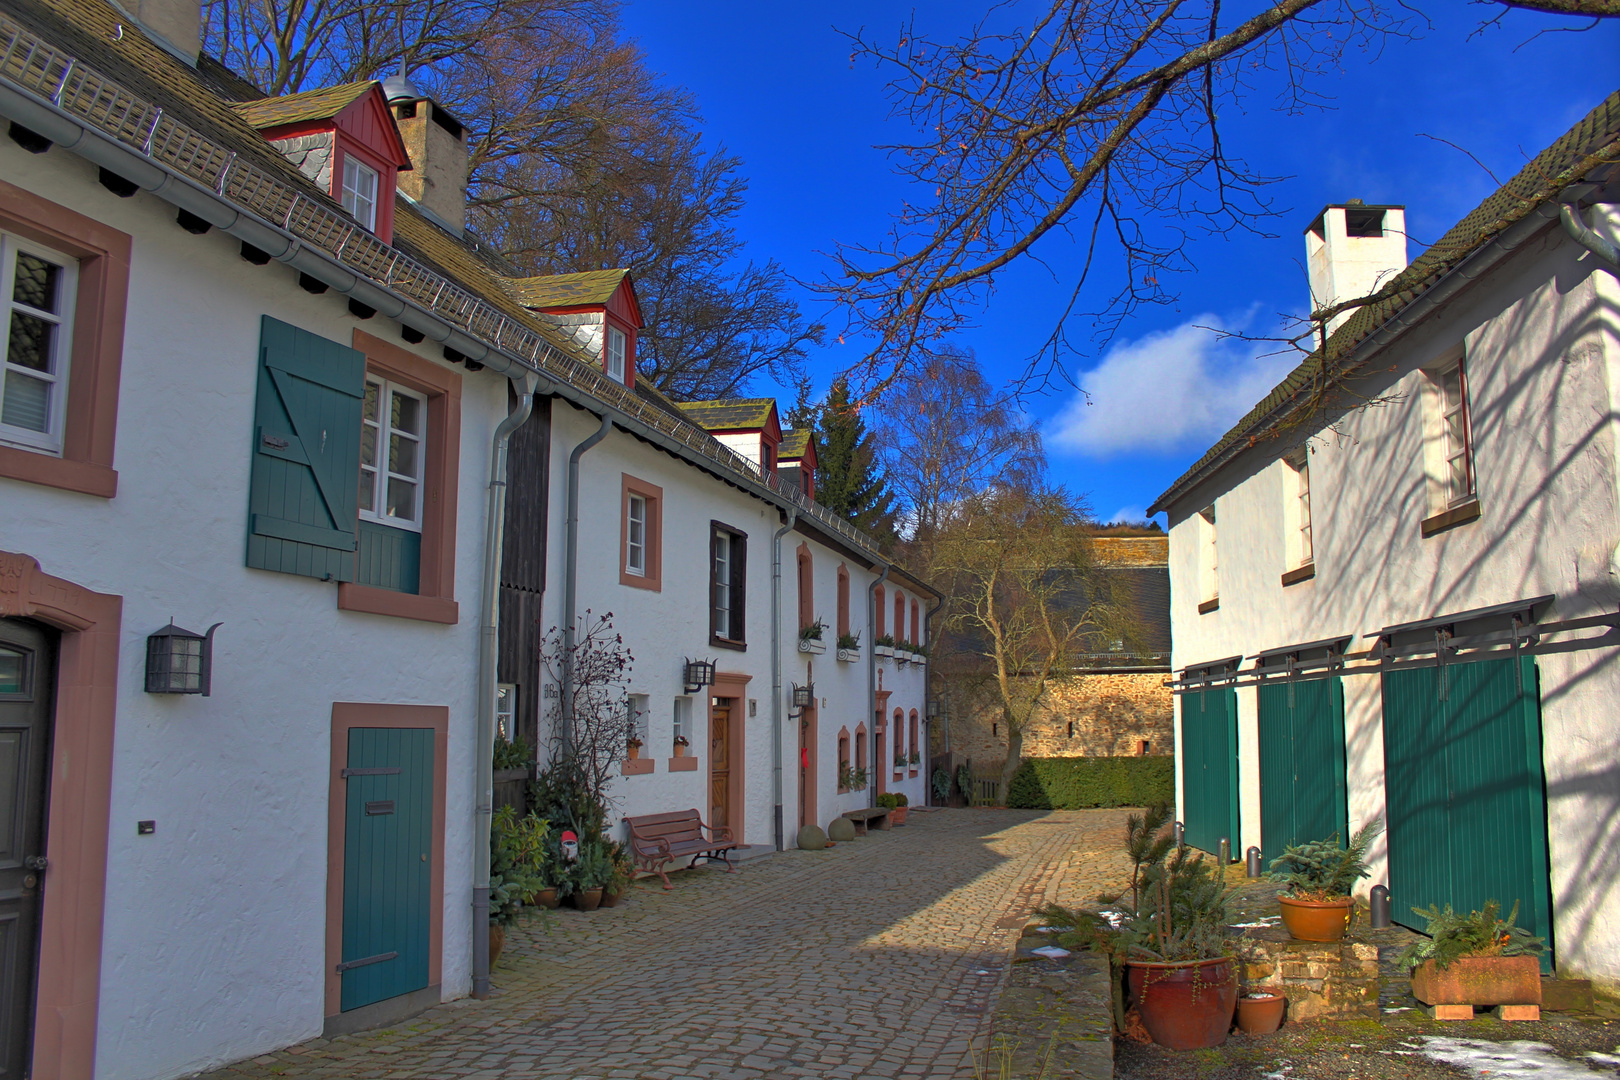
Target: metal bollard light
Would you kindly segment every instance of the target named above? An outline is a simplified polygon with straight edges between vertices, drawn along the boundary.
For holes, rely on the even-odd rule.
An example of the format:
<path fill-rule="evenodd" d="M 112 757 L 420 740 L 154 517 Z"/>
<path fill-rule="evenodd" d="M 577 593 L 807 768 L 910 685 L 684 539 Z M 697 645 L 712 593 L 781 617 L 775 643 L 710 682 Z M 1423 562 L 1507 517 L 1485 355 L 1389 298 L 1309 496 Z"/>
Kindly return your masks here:
<path fill-rule="evenodd" d="M 1184 824 L 1178 821 L 1174 823 L 1173 831 L 1175 843 L 1178 847 L 1184 845 Z"/>
<path fill-rule="evenodd" d="M 1224 867 L 1232 861 L 1231 856 L 1231 841 L 1224 837 L 1219 840 L 1218 847 L 1218 860 L 1220 865 Z"/>
<path fill-rule="evenodd" d="M 1374 929 L 1380 929 L 1389 928 L 1392 923 L 1392 911 L 1388 888 L 1381 884 L 1373 887 L 1370 891 L 1370 926 Z"/>
<path fill-rule="evenodd" d="M 1261 850 L 1256 846 L 1250 846 L 1246 853 L 1246 873 L 1249 878 L 1261 878 Z"/>

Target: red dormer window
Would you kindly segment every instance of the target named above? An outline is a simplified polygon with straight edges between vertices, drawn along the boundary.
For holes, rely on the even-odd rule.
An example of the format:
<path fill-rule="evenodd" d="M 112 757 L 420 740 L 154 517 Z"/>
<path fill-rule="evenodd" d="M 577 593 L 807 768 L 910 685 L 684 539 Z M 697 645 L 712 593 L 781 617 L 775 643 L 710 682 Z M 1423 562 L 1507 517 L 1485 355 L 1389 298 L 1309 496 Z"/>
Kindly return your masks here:
<path fill-rule="evenodd" d="M 528 309 L 552 318 L 583 347 L 598 356 L 603 374 L 626 387 L 634 387 L 636 366 L 636 339 L 642 320 L 632 281 L 627 270 L 618 269 L 511 279 L 507 285 Z"/>

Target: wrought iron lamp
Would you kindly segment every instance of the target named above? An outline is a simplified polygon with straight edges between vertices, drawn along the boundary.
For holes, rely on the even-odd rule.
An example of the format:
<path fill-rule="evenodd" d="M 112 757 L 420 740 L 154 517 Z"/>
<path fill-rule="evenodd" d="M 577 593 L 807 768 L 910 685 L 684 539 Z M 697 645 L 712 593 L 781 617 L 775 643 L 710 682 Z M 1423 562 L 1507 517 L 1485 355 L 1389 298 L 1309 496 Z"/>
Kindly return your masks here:
<path fill-rule="evenodd" d="M 926 710 L 926 717 L 929 719 L 939 719 L 943 714 L 943 706 L 941 701 L 936 699 L 927 701 Z"/>
<path fill-rule="evenodd" d="M 794 709 L 804 710 L 814 707 L 815 699 L 814 684 L 803 685 L 793 684 L 791 692 L 791 704 Z"/>
<path fill-rule="evenodd" d="M 683 680 L 686 693 L 695 693 L 703 688 L 714 684 L 715 666 L 715 661 L 686 659 L 684 663 L 684 671 Z"/>
<path fill-rule="evenodd" d="M 176 626 L 172 620 L 168 625 L 148 637 L 145 691 L 150 693 L 195 694 L 210 696 L 211 681 L 212 642 L 216 630 L 223 623 L 216 623 L 201 635 Z"/>

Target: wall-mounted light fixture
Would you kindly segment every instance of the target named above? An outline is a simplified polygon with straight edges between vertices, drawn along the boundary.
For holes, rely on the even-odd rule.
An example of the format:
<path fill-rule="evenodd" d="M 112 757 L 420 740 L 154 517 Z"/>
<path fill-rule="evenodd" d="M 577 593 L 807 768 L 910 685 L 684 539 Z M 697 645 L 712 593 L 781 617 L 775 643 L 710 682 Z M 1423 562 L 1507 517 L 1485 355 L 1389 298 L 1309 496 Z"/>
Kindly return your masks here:
<path fill-rule="evenodd" d="M 926 709 L 926 717 L 929 719 L 935 719 L 940 718 L 943 714 L 943 706 L 941 701 L 935 699 L 927 702 Z"/>
<path fill-rule="evenodd" d="M 814 707 L 815 701 L 815 696 L 813 684 L 803 685 L 793 684 L 791 692 L 791 708 L 802 710 Z"/>
<path fill-rule="evenodd" d="M 715 666 L 715 661 L 685 659 L 683 680 L 686 693 L 695 693 L 703 688 L 714 684 Z"/>
<path fill-rule="evenodd" d="M 148 637 L 145 690 L 150 693 L 197 694 L 209 697 L 211 688 L 212 641 L 216 630 L 223 623 L 216 623 L 203 635 L 177 627 L 172 620 L 168 625 Z"/>

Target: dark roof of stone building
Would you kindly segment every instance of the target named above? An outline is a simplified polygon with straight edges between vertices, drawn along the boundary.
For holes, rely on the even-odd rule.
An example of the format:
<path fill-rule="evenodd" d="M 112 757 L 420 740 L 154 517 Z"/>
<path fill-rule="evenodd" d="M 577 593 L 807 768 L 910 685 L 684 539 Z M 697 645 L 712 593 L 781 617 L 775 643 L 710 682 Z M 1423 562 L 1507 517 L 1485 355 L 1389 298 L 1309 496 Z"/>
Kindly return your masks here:
<path fill-rule="evenodd" d="M 1620 159 L 1620 94 L 1617 90 L 1474 209 L 1376 294 L 1373 302 L 1356 309 L 1354 314 L 1254 407 L 1149 507 L 1149 514 L 1165 510 L 1202 479 L 1298 409 L 1311 405 L 1313 388 L 1354 373 L 1360 365 L 1350 362 L 1360 346 L 1474 254 L 1570 185 Z"/>

